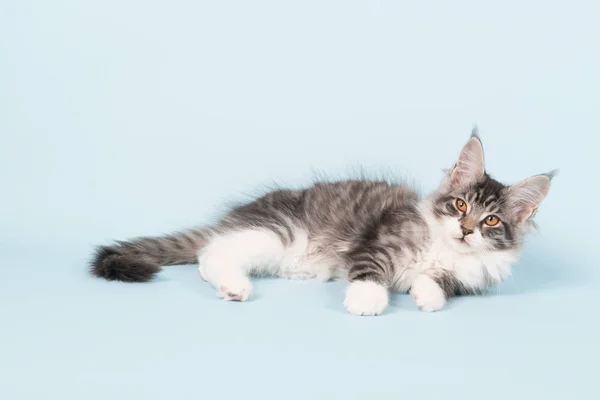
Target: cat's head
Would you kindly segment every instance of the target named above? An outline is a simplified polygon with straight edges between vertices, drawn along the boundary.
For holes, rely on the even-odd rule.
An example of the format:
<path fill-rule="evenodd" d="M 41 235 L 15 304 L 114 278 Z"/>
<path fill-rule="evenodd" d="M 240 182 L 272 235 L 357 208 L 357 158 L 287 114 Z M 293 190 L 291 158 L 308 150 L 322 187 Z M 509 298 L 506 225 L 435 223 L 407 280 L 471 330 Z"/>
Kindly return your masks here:
<path fill-rule="evenodd" d="M 475 128 L 470 139 L 463 148 L 455 165 L 450 169 L 441 186 L 431 198 L 434 223 L 437 225 L 437 230 L 454 249 L 461 253 L 477 253 L 518 249 L 528 228 L 533 223 L 532 219 L 541 203 L 549 191 L 551 179 L 555 173 L 537 175 L 510 186 L 506 186 L 490 177 L 485 171 L 483 146 Z"/>

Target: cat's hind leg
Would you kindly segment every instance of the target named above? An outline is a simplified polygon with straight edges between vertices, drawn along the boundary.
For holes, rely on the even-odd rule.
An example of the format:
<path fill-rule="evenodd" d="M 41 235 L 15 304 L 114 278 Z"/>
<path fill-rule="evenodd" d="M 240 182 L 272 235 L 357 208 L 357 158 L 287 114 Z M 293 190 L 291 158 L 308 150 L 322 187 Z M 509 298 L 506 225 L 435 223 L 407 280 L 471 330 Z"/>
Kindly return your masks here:
<path fill-rule="evenodd" d="M 278 274 L 281 261 L 285 254 L 286 247 L 277 233 L 265 228 L 256 228 L 252 229 L 243 229 L 217 234 L 212 237 L 198 255 L 200 273 L 204 279 L 214 285 L 217 290 L 217 296 L 221 297 L 226 300 L 246 301 L 252 293 L 253 287 L 248 276 L 251 272 L 272 275 Z"/>

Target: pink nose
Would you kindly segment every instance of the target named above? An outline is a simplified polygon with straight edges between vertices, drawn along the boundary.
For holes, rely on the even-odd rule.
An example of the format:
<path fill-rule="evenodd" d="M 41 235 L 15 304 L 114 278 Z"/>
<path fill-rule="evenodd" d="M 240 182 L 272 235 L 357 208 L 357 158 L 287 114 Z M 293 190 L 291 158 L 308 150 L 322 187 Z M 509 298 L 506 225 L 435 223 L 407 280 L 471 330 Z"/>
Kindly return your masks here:
<path fill-rule="evenodd" d="M 470 229 L 463 226 L 461 226 L 462 232 L 464 237 L 465 236 L 466 236 L 473 233 L 473 229 Z"/>

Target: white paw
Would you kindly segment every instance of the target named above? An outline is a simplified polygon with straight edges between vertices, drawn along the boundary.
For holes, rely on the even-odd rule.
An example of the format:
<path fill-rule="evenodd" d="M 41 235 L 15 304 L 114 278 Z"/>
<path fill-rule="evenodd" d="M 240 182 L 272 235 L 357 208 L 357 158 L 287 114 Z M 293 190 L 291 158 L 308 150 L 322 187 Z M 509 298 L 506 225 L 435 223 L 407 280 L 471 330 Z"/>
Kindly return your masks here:
<path fill-rule="evenodd" d="M 414 299 L 417 305 L 422 311 L 431 312 L 440 310 L 446 303 L 445 294 L 439 285 L 432 279 L 428 276 L 424 275 L 419 275 L 414 281 L 410 290 L 410 293 Z"/>
<path fill-rule="evenodd" d="M 355 315 L 364 315 L 369 316 L 382 314 L 387 306 L 389 297 L 387 288 L 377 283 L 369 281 L 356 281 L 349 284 L 347 290 L 344 305 L 349 312 Z"/>
<path fill-rule="evenodd" d="M 253 287 L 250 281 L 247 277 L 242 275 L 243 276 L 231 276 L 226 279 L 221 280 L 220 284 L 218 287 L 217 296 L 225 300 L 230 301 L 245 301 L 248 299 L 252 292 Z"/>

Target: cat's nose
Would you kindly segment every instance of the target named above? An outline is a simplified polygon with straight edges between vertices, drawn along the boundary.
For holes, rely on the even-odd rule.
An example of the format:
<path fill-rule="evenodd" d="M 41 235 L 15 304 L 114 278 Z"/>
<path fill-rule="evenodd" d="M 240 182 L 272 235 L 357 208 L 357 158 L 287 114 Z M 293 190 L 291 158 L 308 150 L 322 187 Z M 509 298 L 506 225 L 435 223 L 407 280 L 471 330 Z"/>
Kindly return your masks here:
<path fill-rule="evenodd" d="M 466 236 L 473 233 L 473 229 L 470 229 L 463 226 L 461 226 L 462 232 L 464 237 L 465 236 Z"/>

